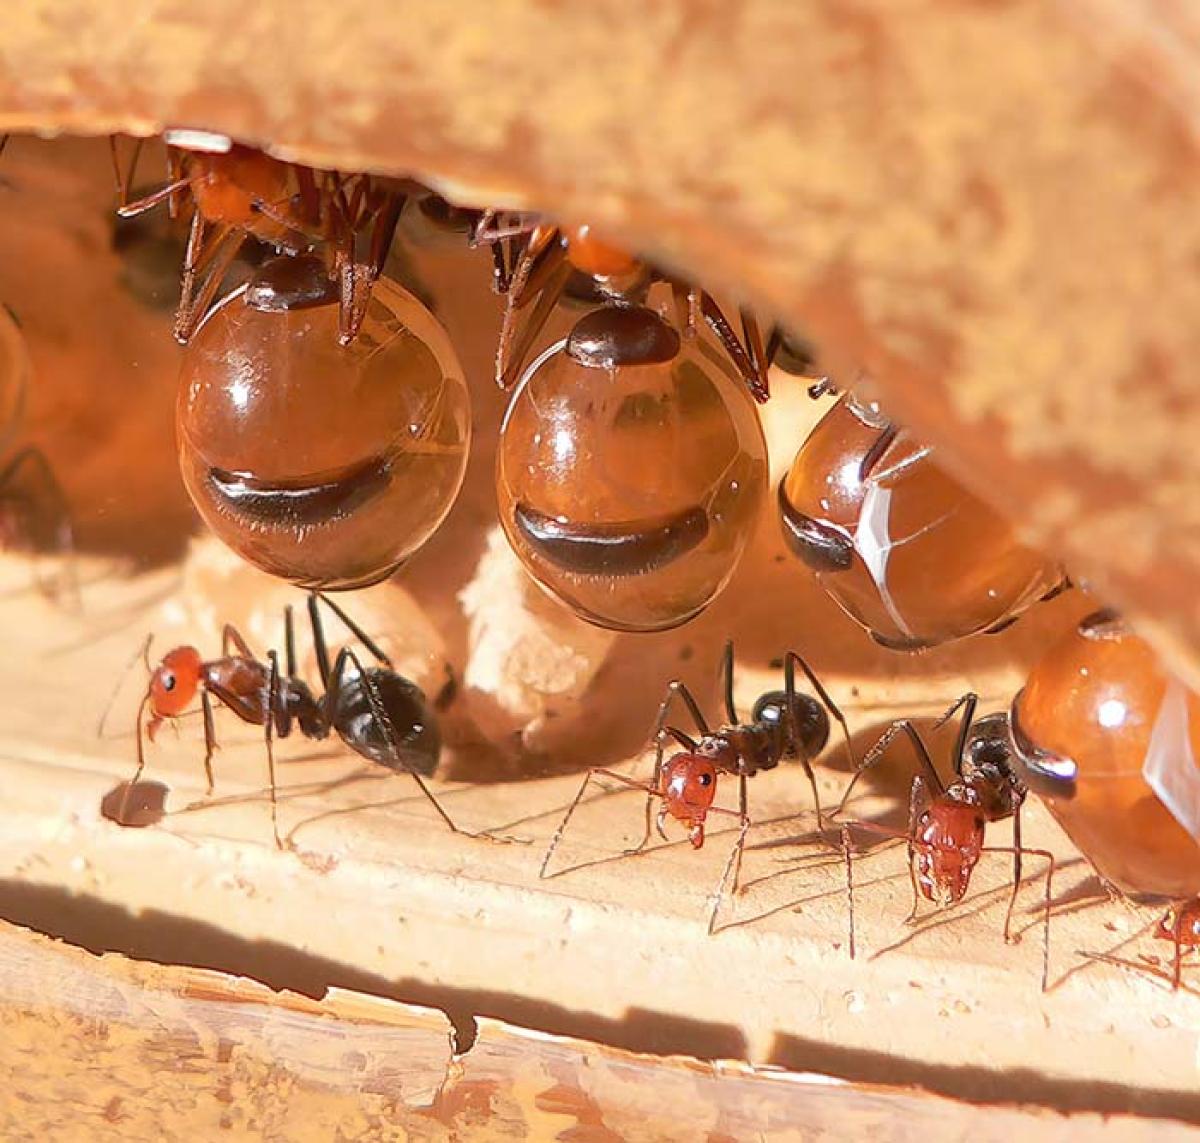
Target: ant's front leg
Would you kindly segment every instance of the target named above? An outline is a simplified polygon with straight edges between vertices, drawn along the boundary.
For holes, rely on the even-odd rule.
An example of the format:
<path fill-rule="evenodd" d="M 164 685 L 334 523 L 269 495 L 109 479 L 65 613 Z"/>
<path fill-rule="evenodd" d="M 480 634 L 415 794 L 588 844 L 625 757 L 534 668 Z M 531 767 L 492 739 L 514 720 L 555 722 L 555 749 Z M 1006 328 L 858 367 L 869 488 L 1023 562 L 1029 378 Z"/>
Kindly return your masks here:
<path fill-rule="evenodd" d="M 589 784 L 597 777 L 608 777 L 630 788 L 644 790 L 653 795 L 653 788 L 644 783 L 607 769 L 594 767 L 588 770 L 576 795 L 568 807 L 550 842 L 539 871 L 539 878 L 545 878 L 550 862 L 577 807 L 581 801 Z"/>
<path fill-rule="evenodd" d="M 751 824 L 743 806 L 742 812 L 725 810 L 718 807 L 710 807 L 709 812 L 736 817 L 740 820 L 740 830 L 725 866 L 715 894 L 708 918 L 708 934 L 713 935 L 716 930 L 716 922 L 721 904 L 732 876 L 733 893 L 737 891 L 746 837 Z"/>

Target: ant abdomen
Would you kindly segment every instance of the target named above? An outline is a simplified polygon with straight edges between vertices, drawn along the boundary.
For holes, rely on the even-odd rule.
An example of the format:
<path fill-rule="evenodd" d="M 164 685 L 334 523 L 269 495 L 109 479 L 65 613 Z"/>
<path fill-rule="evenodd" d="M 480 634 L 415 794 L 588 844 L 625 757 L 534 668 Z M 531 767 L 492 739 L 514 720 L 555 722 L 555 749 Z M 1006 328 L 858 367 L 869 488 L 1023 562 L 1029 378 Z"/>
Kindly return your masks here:
<path fill-rule="evenodd" d="M 377 764 L 398 772 L 412 772 L 428 778 L 434 774 L 440 757 L 441 741 L 438 725 L 428 709 L 424 694 L 417 685 L 393 672 L 369 668 L 365 672 L 374 693 L 369 694 L 361 676 L 347 676 L 337 694 L 331 714 L 333 723 L 343 740 L 362 756 Z"/>
<path fill-rule="evenodd" d="M 796 693 L 791 696 L 791 704 L 794 718 L 791 724 L 794 729 L 794 740 L 786 745 L 787 756 L 802 756 L 809 759 L 817 757 L 827 743 L 830 729 L 829 718 L 824 708 L 815 698 L 803 693 Z M 751 718 L 753 722 L 779 728 L 780 732 L 786 734 L 788 724 L 785 717 L 788 707 L 788 697 L 785 691 L 771 691 L 760 696 L 753 707 Z"/>

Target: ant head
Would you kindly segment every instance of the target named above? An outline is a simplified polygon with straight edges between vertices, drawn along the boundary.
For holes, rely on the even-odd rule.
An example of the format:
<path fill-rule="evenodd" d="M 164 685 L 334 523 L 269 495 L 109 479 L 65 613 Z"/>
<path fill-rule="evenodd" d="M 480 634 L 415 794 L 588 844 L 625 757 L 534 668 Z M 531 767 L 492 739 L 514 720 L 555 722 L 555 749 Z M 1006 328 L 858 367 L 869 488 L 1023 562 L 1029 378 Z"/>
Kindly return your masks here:
<path fill-rule="evenodd" d="M 1200 899 L 1194 899 L 1176 906 L 1171 906 L 1160 919 L 1155 930 L 1155 937 L 1178 942 L 1182 945 L 1193 947 L 1200 945 Z"/>
<path fill-rule="evenodd" d="M 178 716 L 189 706 L 196 694 L 200 681 L 202 661 L 199 651 L 192 646 L 182 646 L 169 651 L 151 675 L 148 692 L 152 714 L 157 718 Z"/>
<path fill-rule="evenodd" d="M 664 767 L 662 777 L 663 798 L 668 812 L 679 821 L 694 825 L 702 824 L 714 800 L 717 784 L 717 768 L 712 760 L 697 754 L 684 752 L 672 756 Z"/>
<path fill-rule="evenodd" d="M 753 722 L 783 726 L 792 738 L 791 747 L 792 753 L 811 759 L 819 755 L 828 740 L 830 727 L 828 714 L 818 701 L 807 694 L 795 693 L 791 699 L 791 721 L 789 726 L 787 716 L 789 703 L 787 693 L 781 690 L 763 693 L 754 704 L 751 716 Z"/>
<path fill-rule="evenodd" d="M 632 274 L 639 269 L 639 262 L 622 250 L 598 239 L 594 236 L 588 224 L 578 226 L 561 228 L 561 234 L 567 245 L 567 257 L 573 267 L 590 276 L 602 278 L 615 277 Z"/>
<path fill-rule="evenodd" d="M 984 839 L 986 822 L 976 792 L 969 787 L 961 787 L 955 792 L 947 791 L 947 797 L 935 801 L 919 818 L 914 842 L 914 857 L 921 893 L 929 900 L 941 905 L 951 904 L 961 900 L 967 892 L 973 871 L 981 855 Z"/>

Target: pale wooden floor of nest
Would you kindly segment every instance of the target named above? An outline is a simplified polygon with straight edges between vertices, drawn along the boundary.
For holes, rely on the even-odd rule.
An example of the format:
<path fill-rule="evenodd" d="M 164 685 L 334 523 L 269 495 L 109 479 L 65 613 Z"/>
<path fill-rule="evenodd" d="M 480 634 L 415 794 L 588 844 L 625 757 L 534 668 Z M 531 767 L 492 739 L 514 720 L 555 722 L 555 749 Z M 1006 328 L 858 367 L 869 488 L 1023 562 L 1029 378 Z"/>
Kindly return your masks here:
<path fill-rule="evenodd" d="M 723 902 L 715 936 L 707 936 L 704 919 L 734 834 L 714 831 L 700 853 L 679 839 L 634 859 L 620 855 L 641 834 L 641 795 L 591 796 L 581 805 L 545 880 L 536 875 L 547 843 L 580 781 L 579 775 L 483 784 L 434 782 L 439 797 L 463 827 L 513 835 L 528 844 L 497 844 L 450 835 L 409 780 L 373 771 L 338 744 L 291 741 L 279 745 L 279 814 L 289 850 L 271 845 L 262 742 L 254 730 L 222 716 L 215 797 L 204 798 L 198 724 L 160 736 L 146 776 L 169 786 L 168 817 L 147 829 L 122 829 L 100 816 L 100 800 L 133 769 L 132 715 L 144 671 L 139 665 L 123 685 L 106 738 L 95 727 L 129 652 L 172 611 L 177 572 L 125 579 L 87 563 L 85 613 L 73 616 L 19 585 L 29 566 L 11 555 L 0 562 L 0 613 L 7 639 L 0 679 L 6 715 L 0 731 L 0 774 L 8 804 L 0 830 L 0 912 L 91 947 L 128 950 L 155 959 L 242 971 L 303 991 L 341 983 L 441 1007 L 459 1019 L 484 1014 L 628 1047 L 750 1060 L 883 1082 L 916 1082 L 974 1098 L 1035 1100 L 1108 1110 L 1129 1106 L 1175 1113 L 1194 1085 L 1200 1000 L 1191 988 L 1173 995 L 1160 977 L 1087 960 L 1078 953 L 1163 954 L 1139 927 L 1152 918 L 1108 901 L 1035 800 L 1028 806 L 1025 841 L 1062 854 L 1052 926 L 1052 989 L 1042 994 L 1039 865 L 1031 858 L 1016 918 L 1021 942 L 1007 947 L 1000 936 L 1010 866 L 1004 854 L 985 857 L 964 904 L 904 926 L 910 895 L 902 845 L 888 844 L 855 860 L 857 959 L 850 960 L 844 867 L 837 849 L 815 842 L 810 793 L 800 768 L 784 766 L 753 781 L 744 893 Z M 861 691 L 850 712 L 852 724 L 883 723 L 896 712 Z M 845 769 L 837 764 L 818 768 L 822 798 L 832 807 L 845 786 Z M 848 816 L 867 816 L 885 803 L 856 800 Z M 992 827 L 995 845 L 1009 842 L 1004 824 Z"/>

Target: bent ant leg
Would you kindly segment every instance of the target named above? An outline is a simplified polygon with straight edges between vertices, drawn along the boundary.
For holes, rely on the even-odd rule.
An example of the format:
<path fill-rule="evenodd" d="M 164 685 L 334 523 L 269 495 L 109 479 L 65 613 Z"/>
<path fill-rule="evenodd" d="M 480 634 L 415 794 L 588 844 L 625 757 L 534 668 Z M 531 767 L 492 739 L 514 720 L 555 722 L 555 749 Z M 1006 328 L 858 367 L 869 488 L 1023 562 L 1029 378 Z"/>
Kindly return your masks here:
<path fill-rule="evenodd" d="M 379 664 L 389 669 L 393 668 L 393 662 L 382 649 L 346 611 L 329 596 L 319 591 L 314 590 L 309 593 L 309 603 L 310 619 L 314 628 L 314 637 L 319 631 L 321 649 L 325 648 L 323 628 L 316 605 L 318 600 L 329 608 Z"/>
<path fill-rule="evenodd" d="M 26 446 L 19 449 L 0 471 L 0 500 L 7 499 L 22 508 L 19 527 L 35 554 L 34 564 L 37 569 L 36 552 L 51 551 L 62 561 L 65 572 L 65 586 L 61 587 L 43 579 L 39 572 L 34 572 L 38 585 L 45 594 L 55 600 L 64 591 L 76 609 L 80 603 L 80 590 L 76 565 L 74 528 L 69 507 L 61 485 L 44 452 L 36 446 Z"/>
<path fill-rule="evenodd" d="M 1043 942 L 1042 991 L 1046 991 L 1048 987 L 1050 958 L 1049 947 L 1050 918 L 1052 899 L 1052 879 L 1056 866 L 1055 858 L 1048 850 L 1029 848 L 1022 852 L 1044 858 L 1047 863 L 1044 897 L 1043 916 Z M 1009 852 L 1015 847 L 983 847 L 981 852 Z M 1015 894 L 1009 905 L 1009 911 L 1006 917 L 1005 936 L 1008 940 L 1008 926 Z"/>
<path fill-rule="evenodd" d="M 249 646 L 247 641 L 234 625 L 226 623 L 223 627 L 222 634 L 222 657 L 228 657 L 231 645 L 241 657 L 252 660 L 256 658 Z"/>
<path fill-rule="evenodd" d="M 581 800 L 590 782 L 597 777 L 608 777 L 632 789 L 643 790 L 652 796 L 656 793 L 654 786 L 641 782 L 605 768 L 593 767 L 588 770 L 576 795 L 568 807 L 561 822 L 555 832 L 548 847 L 539 871 L 539 877 L 544 879 L 547 875 L 547 870 L 554 853 L 558 846 L 569 822 Z"/>
<path fill-rule="evenodd" d="M 901 719 L 895 721 L 889 726 L 856 767 L 853 775 L 833 816 L 838 817 L 842 812 L 857 782 L 863 773 L 882 759 L 888 748 L 899 734 L 905 733 L 912 745 L 918 761 L 928 780 L 938 794 L 944 793 L 944 785 L 920 736 L 910 719 Z"/>
<path fill-rule="evenodd" d="M 819 698 L 841 727 L 850 763 L 858 770 L 852 740 L 847 721 L 841 711 L 815 673 L 799 653 L 789 649 L 784 658 L 785 690 L 789 718 L 794 720 L 795 678 L 795 665 L 799 666 L 816 692 Z M 819 828 L 824 833 L 825 825 L 815 775 L 805 751 L 800 751 L 800 758 L 813 792 Z M 799 730 L 793 725 L 793 731 Z"/>
<path fill-rule="evenodd" d="M 840 829 L 841 840 L 845 864 L 849 931 L 849 957 L 852 961 L 856 958 L 855 915 L 853 869 L 849 828 L 846 823 L 842 823 Z"/>

